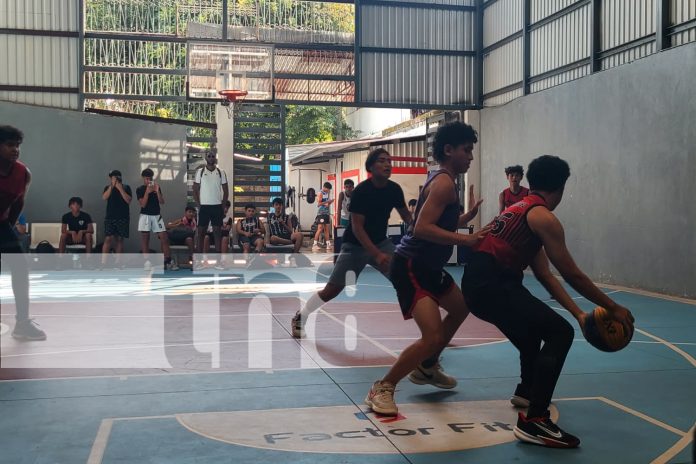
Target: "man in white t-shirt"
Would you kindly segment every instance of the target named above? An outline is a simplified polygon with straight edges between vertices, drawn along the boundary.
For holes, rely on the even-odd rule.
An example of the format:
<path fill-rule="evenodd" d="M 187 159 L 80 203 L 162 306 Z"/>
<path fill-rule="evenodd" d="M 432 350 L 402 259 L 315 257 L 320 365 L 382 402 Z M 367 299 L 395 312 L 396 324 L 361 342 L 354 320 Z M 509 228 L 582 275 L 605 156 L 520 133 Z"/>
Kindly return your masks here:
<path fill-rule="evenodd" d="M 228 201 L 229 191 L 227 177 L 224 171 L 216 166 L 217 161 L 215 152 L 208 152 L 206 156 L 206 166 L 196 169 L 193 187 L 194 198 L 199 207 L 198 234 L 199 239 L 197 244 L 198 254 L 203 252 L 203 238 L 209 225 L 212 225 L 216 252 L 220 254 L 221 246 L 221 231 L 224 215 L 224 204 Z"/>

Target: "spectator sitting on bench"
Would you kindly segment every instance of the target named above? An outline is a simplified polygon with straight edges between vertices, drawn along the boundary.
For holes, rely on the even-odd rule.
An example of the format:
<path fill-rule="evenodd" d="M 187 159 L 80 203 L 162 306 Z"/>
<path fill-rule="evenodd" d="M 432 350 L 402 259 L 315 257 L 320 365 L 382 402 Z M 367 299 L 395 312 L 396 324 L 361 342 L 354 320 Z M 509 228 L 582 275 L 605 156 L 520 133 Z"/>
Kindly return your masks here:
<path fill-rule="evenodd" d="M 255 252 L 259 253 L 263 250 L 264 244 L 263 233 L 261 229 L 261 224 L 259 219 L 256 215 L 256 209 L 254 204 L 247 204 L 245 207 L 245 218 L 239 220 L 236 226 L 239 239 L 239 244 L 242 248 L 245 254 L 249 253 L 251 246 L 255 247 Z"/>
<path fill-rule="evenodd" d="M 233 224 L 233 219 L 227 216 L 232 203 L 229 200 L 225 202 L 224 207 L 223 223 L 221 229 L 221 253 L 224 254 L 228 253 L 230 244 L 230 234 Z M 211 224 L 204 238 L 204 253 L 210 250 L 211 240 L 214 244 L 214 232 Z"/>
<path fill-rule="evenodd" d="M 192 261 L 195 247 L 195 237 L 197 225 L 196 216 L 196 209 L 191 206 L 187 206 L 183 217 L 168 223 L 166 227 L 170 245 L 181 246 L 187 246 L 189 251 L 189 261 Z"/>
<path fill-rule="evenodd" d="M 274 198 L 272 203 L 273 209 L 268 218 L 268 222 L 270 230 L 270 243 L 273 245 L 294 245 L 293 253 L 298 253 L 302 245 L 303 237 L 301 232 L 294 232 L 290 222 L 290 217 L 285 212 L 282 198 Z"/>
<path fill-rule="evenodd" d="M 81 210 L 84 201 L 79 197 L 73 197 L 69 199 L 69 205 L 70 211 L 62 216 L 61 235 L 59 245 L 59 253 L 64 253 L 67 245 L 85 245 L 85 253 L 90 254 L 92 250 L 94 231 L 91 216 L 85 212 Z"/>

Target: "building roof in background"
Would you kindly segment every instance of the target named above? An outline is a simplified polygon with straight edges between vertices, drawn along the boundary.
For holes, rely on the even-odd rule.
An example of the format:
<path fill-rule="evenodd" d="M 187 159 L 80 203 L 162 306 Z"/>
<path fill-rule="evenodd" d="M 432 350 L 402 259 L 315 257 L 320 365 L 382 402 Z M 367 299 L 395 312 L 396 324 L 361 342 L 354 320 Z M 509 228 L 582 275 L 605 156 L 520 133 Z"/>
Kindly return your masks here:
<path fill-rule="evenodd" d="M 291 165 L 299 165 L 320 163 L 325 162 L 331 159 L 342 157 L 345 153 L 350 152 L 369 149 L 370 147 L 414 141 L 425 140 L 426 136 L 426 127 L 424 125 L 410 129 L 407 131 L 387 136 L 368 137 L 354 140 L 329 142 L 311 144 L 293 145 L 286 146 L 286 158 Z"/>

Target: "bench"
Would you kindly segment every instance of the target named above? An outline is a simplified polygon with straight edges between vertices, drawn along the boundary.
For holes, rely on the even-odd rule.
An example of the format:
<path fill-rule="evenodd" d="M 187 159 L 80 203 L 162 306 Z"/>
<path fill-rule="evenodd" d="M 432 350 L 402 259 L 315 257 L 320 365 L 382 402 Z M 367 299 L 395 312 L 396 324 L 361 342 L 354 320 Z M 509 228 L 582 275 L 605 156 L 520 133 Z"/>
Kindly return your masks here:
<path fill-rule="evenodd" d="M 28 229 L 31 237 L 30 250 L 35 250 L 38 244 L 43 241 L 48 241 L 57 251 L 59 247 L 62 225 L 61 223 L 31 223 Z M 66 245 L 66 251 L 70 251 L 74 252 L 86 249 L 84 244 Z M 97 228 L 97 223 L 92 223 L 94 231 L 93 237 L 94 237 L 93 244 L 96 244 Z"/>

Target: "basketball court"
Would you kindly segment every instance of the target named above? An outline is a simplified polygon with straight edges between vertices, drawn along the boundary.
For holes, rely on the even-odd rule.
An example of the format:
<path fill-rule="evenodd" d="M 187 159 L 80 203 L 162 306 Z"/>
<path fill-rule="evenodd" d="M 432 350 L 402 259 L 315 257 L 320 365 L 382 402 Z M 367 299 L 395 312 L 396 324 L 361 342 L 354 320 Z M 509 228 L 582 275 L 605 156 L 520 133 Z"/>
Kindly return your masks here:
<path fill-rule="evenodd" d="M 561 456 L 566 462 L 688 463 L 696 402 L 692 387 L 696 384 L 696 308 L 693 303 L 615 288 L 603 290 L 632 310 L 637 320 L 634 341 L 620 353 L 603 353 L 589 346 L 576 327 L 576 337 L 554 396 L 552 413 L 562 426 L 582 438 L 580 449 L 557 451 L 519 443 L 512 433 L 517 413 L 508 400 L 518 380 L 519 367 L 516 349 L 493 327 L 470 315 L 444 354 L 443 365 L 460 383 L 451 392 L 403 381 L 395 393 L 401 414 L 396 418 L 381 417 L 369 411 L 362 401 L 372 381 L 381 377 L 400 351 L 418 336 L 414 322 L 402 320 L 393 289 L 380 274 L 368 267 L 357 285 L 324 307 L 308 325 L 308 339 L 296 340 L 289 335 L 290 320 L 304 298 L 325 283 L 327 264 L 317 260 L 315 268 L 250 271 L 245 269 L 168 275 L 131 270 L 95 272 L 35 272 L 32 276 L 33 314 L 50 335 L 46 343 L 21 343 L 2 333 L 2 416 L 3 462 L 36 462 L 49 455 L 58 462 L 112 463 L 117 462 L 372 462 L 376 463 L 459 462 L 556 462 Z M 2 322 L 11 324 L 14 313 L 8 275 L 2 278 Z M 526 283 L 542 300 L 549 296 L 529 277 Z M 584 310 L 593 305 L 574 294 Z M 462 269 L 448 268 L 457 281 Z"/>
<path fill-rule="evenodd" d="M 367 151 L 382 146 L 393 156 L 392 178 L 411 197 L 418 197 L 427 173 L 439 168 L 432 155 L 437 126 L 457 120 L 471 125 L 479 137 L 468 173 L 456 179 L 461 205 L 485 199 L 469 233 L 498 215 L 497 198 L 505 184 L 504 169 L 549 153 L 567 159 L 572 171 L 558 215 L 567 231 L 568 248 L 591 279 L 631 286 L 596 285 L 635 316 L 635 333 L 628 347 L 611 354 L 590 346 L 575 321 L 528 272 L 524 281 L 531 292 L 569 320 L 576 333 L 549 410 L 553 421 L 582 440 L 578 449 L 557 450 L 519 442 L 512 433 L 519 413 L 509 402 L 519 380 L 519 353 L 496 328 L 470 314 L 442 355 L 442 367 L 459 382 L 452 391 L 402 381 L 396 388 L 397 417 L 380 416 L 363 404 L 368 390 L 420 334 L 414 321 L 403 321 L 393 286 L 373 268 L 309 318 L 306 339 L 291 337 L 291 318 L 313 294 L 324 287 L 334 266 L 332 253 L 307 253 L 291 262 L 281 248 L 247 260 L 233 248 L 224 267 L 176 271 L 144 270 L 140 253 L 124 257 L 124 269 L 93 270 L 75 253 L 60 271 L 32 253 L 30 313 L 47 333 L 46 342 L 20 342 L 11 337 L 16 310 L 8 268 L 0 276 L 0 463 L 326 463 L 366 464 L 525 463 L 692 463 L 696 415 L 696 245 L 692 191 L 696 58 L 696 9 L 692 0 L 606 0 L 331 0 L 167 0 L 60 0 L 48 2 L 0 1 L 0 43 L 8 45 L 8 64 L 0 67 L 0 123 L 21 127 L 33 183 L 25 207 L 37 241 L 39 229 L 61 230 L 55 221 L 68 196 L 82 195 L 103 235 L 104 175 L 117 166 L 135 187 L 144 168 L 153 168 L 168 197 L 161 216 L 178 217 L 193 198 L 193 177 L 210 154 L 229 180 L 230 218 L 240 218 L 249 204 L 263 216 L 277 197 L 298 216 L 304 233 L 316 222 L 315 193 L 327 181 L 338 195 L 344 180 L 365 181 Z M 288 147 L 287 113 L 296 104 L 405 112 L 412 118 L 345 140 Z M 130 254 L 139 250 L 135 201 L 130 207 Z M 455 252 L 447 269 L 459 285 L 465 263 Z M 394 212 L 387 235 L 397 241 L 404 229 Z M 596 306 L 567 288 L 584 311 Z"/>

